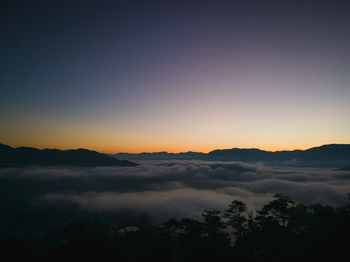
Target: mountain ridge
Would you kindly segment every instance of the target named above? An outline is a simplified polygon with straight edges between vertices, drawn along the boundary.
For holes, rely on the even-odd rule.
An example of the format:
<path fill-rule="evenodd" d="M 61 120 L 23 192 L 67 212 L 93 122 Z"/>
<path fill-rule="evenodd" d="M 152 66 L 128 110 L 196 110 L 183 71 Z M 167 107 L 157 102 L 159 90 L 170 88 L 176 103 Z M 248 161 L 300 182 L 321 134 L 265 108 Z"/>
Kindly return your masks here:
<path fill-rule="evenodd" d="M 207 153 L 189 151 L 177 153 L 169 153 L 165 151 L 159 152 L 145 152 L 136 154 L 124 153 L 111 154 L 109 155 L 82 148 L 65 150 L 55 149 L 40 149 L 32 147 L 20 147 L 14 148 L 10 146 L 0 143 L 0 166 L 5 166 L 48 165 L 89 166 L 134 166 L 138 164 L 131 162 L 138 160 L 192 160 L 215 161 L 231 161 L 254 162 L 261 162 L 270 165 L 313 166 L 329 166 L 342 168 L 350 166 L 350 144 L 327 144 L 303 150 L 298 149 L 292 150 L 271 151 L 263 150 L 256 148 L 242 148 L 220 149 L 213 150 Z"/>
<path fill-rule="evenodd" d="M 136 166 L 137 164 L 127 160 L 120 160 L 102 153 L 81 148 L 77 149 L 64 150 L 56 149 L 40 149 L 32 147 L 20 147 L 14 148 L 10 146 L 0 143 L 0 167 L 13 167 L 34 165 L 43 166 L 84 166 L 88 167 L 103 166 Z"/>
<path fill-rule="evenodd" d="M 292 150 L 270 151 L 263 150 L 256 148 L 242 148 L 218 149 L 205 153 L 188 151 L 190 152 L 172 153 L 162 152 L 148 153 L 146 152 L 137 154 L 121 153 L 112 155 L 121 159 L 130 160 L 195 160 L 218 161 L 232 161 L 255 162 L 264 162 L 270 164 L 283 164 L 294 165 L 298 164 L 311 165 L 320 165 L 341 166 L 350 164 L 350 144 L 326 144 L 320 146 L 302 150 L 298 149 Z"/>

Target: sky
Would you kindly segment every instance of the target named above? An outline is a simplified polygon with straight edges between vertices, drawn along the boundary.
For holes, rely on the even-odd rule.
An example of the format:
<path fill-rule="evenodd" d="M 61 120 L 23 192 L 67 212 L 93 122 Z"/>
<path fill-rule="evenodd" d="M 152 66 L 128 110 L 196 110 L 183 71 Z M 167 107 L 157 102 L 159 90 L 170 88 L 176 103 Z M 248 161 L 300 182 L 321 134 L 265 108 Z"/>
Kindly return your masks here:
<path fill-rule="evenodd" d="M 300 149 L 332 143 L 350 143 L 350 4 L 345 1 L 134 1 L 5 1 L 0 8 L 0 69 L 0 142 L 14 146 L 27 146 L 65 149 L 82 147 L 107 153 L 128 152 L 132 153 L 162 151 L 174 152 L 195 151 L 207 152 L 218 148 L 251 147 L 269 150 Z"/>

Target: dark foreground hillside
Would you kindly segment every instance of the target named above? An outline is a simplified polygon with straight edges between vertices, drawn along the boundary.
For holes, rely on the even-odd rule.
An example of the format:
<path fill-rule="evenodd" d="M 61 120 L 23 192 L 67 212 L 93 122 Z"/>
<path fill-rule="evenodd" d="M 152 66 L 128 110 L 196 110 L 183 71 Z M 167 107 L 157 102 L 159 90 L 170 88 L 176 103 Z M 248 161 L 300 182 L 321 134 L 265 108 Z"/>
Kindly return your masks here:
<path fill-rule="evenodd" d="M 225 212 L 214 210 L 204 210 L 201 220 L 185 219 L 177 220 L 171 219 L 158 229 L 143 223 L 131 226 L 115 226 L 94 221 L 76 221 L 67 225 L 53 237 L 52 233 L 37 239 L 20 239 L 9 236 L 2 236 L 0 245 L 2 257 L 10 256 L 11 260 L 56 261 L 83 261 L 92 259 L 98 261 L 218 261 L 324 261 L 328 260 L 337 261 L 343 256 L 345 260 L 348 255 L 348 239 L 350 232 L 350 205 L 337 208 L 315 204 L 306 205 L 293 202 L 289 197 L 277 194 L 271 202 L 254 212 L 249 211 L 244 202 L 233 200 Z"/>

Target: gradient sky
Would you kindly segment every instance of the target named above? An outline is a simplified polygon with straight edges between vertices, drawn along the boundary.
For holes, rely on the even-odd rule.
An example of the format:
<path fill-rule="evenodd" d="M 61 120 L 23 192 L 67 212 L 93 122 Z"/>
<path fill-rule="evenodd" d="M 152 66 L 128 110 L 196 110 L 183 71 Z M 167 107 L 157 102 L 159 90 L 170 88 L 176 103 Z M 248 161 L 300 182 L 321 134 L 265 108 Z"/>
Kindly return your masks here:
<path fill-rule="evenodd" d="M 124 152 L 163 151 L 176 152 L 189 150 L 207 152 L 216 148 L 250 147 L 272 150 L 303 148 L 330 143 L 350 143 L 350 5 L 348 1 L 142 1 L 11 1 L 0 4 L 1 46 L 0 105 L 0 142 L 14 146 L 32 146 L 42 148 L 73 148 L 82 147 L 110 153 Z"/>

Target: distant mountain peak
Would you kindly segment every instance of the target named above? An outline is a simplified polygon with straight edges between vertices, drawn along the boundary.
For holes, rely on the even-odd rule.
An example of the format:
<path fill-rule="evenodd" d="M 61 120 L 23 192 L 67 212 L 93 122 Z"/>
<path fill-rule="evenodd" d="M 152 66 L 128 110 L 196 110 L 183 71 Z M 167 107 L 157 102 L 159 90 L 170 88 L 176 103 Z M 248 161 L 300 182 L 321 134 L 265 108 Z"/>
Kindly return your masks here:
<path fill-rule="evenodd" d="M 7 145 L 0 143 L 0 151 L 5 150 L 12 150 L 13 148 Z"/>
<path fill-rule="evenodd" d="M 41 150 L 33 147 L 22 147 L 14 148 L 0 143 L 0 166 L 25 166 L 29 165 L 50 166 L 60 166 L 64 165 L 69 166 L 136 166 L 136 164 L 127 160 L 119 160 L 108 155 L 82 148 L 69 150 L 49 149 L 45 149 Z"/>
<path fill-rule="evenodd" d="M 218 149 L 211 151 L 208 153 L 190 152 L 182 153 L 169 153 L 165 152 L 147 153 L 134 154 L 122 153 L 113 155 L 121 159 L 134 160 L 194 160 L 217 161 L 232 161 L 255 162 L 264 162 L 265 164 L 290 165 L 322 166 L 342 166 L 350 164 L 350 144 L 329 144 L 302 150 L 299 149 L 290 151 L 286 150 L 282 151 L 267 151 L 256 148 L 244 148 Z"/>

